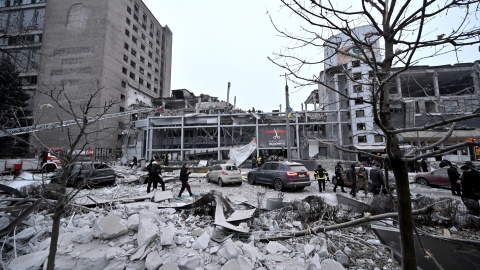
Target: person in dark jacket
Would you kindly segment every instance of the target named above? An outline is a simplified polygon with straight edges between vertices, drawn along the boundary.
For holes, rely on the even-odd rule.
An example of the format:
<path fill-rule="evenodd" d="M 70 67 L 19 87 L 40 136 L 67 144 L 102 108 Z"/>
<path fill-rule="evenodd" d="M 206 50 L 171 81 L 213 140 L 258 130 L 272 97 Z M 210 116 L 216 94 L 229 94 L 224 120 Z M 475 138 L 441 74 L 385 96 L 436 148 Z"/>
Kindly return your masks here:
<path fill-rule="evenodd" d="M 190 173 L 191 175 L 191 170 L 189 170 L 189 165 L 188 163 L 184 163 L 180 171 L 180 180 L 182 184 L 182 186 L 179 193 L 178 199 L 183 199 L 182 194 L 186 188 L 189 193 L 190 197 L 196 196 L 191 191 L 190 185 L 188 184 L 188 180 Z"/>
<path fill-rule="evenodd" d="M 373 191 L 373 195 L 378 195 L 380 194 L 381 188 L 383 185 L 385 188 L 384 174 L 380 169 L 380 164 L 377 163 L 375 167 L 370 170 L 370 178 L 372 182 Z"/>
<path fill-rule="evenodd" d="M 161 178 L 162 171 L 161 167 L 162 159 L 158 158 L 155 163 L 153 163 L 151 168 L 153 179 L 152 183 L 153 185 L 153 190 L 156 190 L 159 182 L 162 187 L 162 191 L 165 191 L 165 181 L 164 183 L 162 176 Z M 149 192 L 149 186 L 147 186 L 147 192 Z"/>
<path fill-rule="evenodd" d="M 428 168 L 427 163 L 425 158 L 424 157 L 421 161 L 420 165 L 422 169 L 423 172 L 428 172 Z"/>
<path fill-rule="evenodd" d="M 340 160 L 335 167 L 336 183 L 333 190 L 335 192 L 338 185 L 342 186 L 341 187 L 341 191 L 345 193 L 347 192 L 344 189 L 344 170 L 342 164 L 343 164 Z"/>
<path fill-rule="evenodd" d="M 461 196 L 460 185 L 458 182 L 460 177 L 460 175 L 457 169 L 459 169 L 458 168 L 456 164 L 452 164 L 447 170 L 447 172 L 449 179 L 451 183 L 451 189 L 452 195 L 457 196 Z"/>
<path fill-rule="evenodd" d="M 470 214 L 476 215 L 480 215 L 480 206 L 478 201 L 479 197 L 478 195 L 480 192 L 480 178 L 477 172 L 472 170 L 470 166 L 464 165 L 461 167 L 462 173 L 461 179 L 462 187 L 462 200 L 468 210 Z"/>
<path fill-rule="evenodd" d="M 138 165 L 137 162 L 137 157 L 135 156 L 133 156 L 132 162 L 130 167 L 133 168 L 133 166 L 137 166 Z"/>
<path fill-rule="evenodd" d="M 352 163 L 350 167 L 351 168 L 346 171 L 346 178 L 351 184 L 352 189 L 351 187 L 350 195 L 352 195 L 355 199 L 356 195 L 356 192 L 357 184 L 355 170 L 356 163 Z"/>
<path fill-rule="evenodd" d="M 153 182 L 154 176 L 152 172 L 152 170 L 153 162 L 156 160 L 152 159 L 151 159 L 149 164 L 147 166 L 148 176 L 147 193 L 151 192 L 150 191 L 151 186 Z"/>
<path fill-rule="evenodd" d="M 251 161 L 252 163 L 252 169 L 256 168 L 257 166 L 257 160 L 254 156 Z"/>
<path fill-rule="evenodd" d="M 445 167 L 450 166 L 453 164 L 444 157 L 442 161 L 440 162 L 439 167 L 441 168 Z"/>
<path fill-rule="evenodd" d="M 326 178 L 329 182 L 329 176 L 327 171 L 324 168 L 323 169 L 321 164 L 318 164 L 317 168 L 315 171 L 314 175 L 318 182 L 319 187 L 319 191 L 322 192 L 322 183 L 323 185 L 323 190 L 325 190 Z"/>

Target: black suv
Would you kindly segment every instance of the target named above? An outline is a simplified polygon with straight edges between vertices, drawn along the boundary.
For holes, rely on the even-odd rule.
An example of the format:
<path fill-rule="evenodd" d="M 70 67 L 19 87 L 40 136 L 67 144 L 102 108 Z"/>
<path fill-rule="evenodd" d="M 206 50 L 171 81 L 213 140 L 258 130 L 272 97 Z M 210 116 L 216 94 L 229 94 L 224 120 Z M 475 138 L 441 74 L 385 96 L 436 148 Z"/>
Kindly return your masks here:
<path fill-rule="evenodd" d="M 288 162 L 267 162 L 260 167 L 252 170 L 248 174 L 248 183 L 252 185 L 256 183 L 269 185 L 273 186 L 275 190 L 280 191 L 286 188 L 290 188 L 300 190 L 302 190 L 306 187 L 311 185 L 310 174 L 306 167 L 302 163 Z"/>
<path fill-rule="evenodd" d="M 116 175 L 113 169 L 112 169 L 107 165 L 103 163 L 77 162 L 70 165 L 68 171 L 68 175 L 67 186 L 71 186 L 79 188 L 100 186 L 107 185 L 111 185 L 115 184 L 116 180 Z M 51 176 L 51 183 L 60 183 L 63 171 L 59 171 Z"/>

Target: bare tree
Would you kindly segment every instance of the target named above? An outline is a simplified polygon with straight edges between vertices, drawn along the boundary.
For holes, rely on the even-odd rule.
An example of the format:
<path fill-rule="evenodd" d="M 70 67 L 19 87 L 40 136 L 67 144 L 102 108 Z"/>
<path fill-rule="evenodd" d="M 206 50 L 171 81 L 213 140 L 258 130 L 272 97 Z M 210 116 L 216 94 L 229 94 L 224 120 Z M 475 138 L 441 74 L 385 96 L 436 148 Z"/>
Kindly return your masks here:
<path fill-rule="evenodd" d="M 350 1 L 316 0 L 309 1 L 281 0 L 282 6 L 300 18 L 306 26 L 302 27 L 302 33 L 294 34 L 277 26 L 273 18 L 272 21 L 278 32 L 284 37 L 291 39 L 294 45 L 274 55 L 270 60 L 277 65 L 287 70 L 289 78 L 300 86 L 319 85 L 329 91 L 336 92 L 339 98 L 363 103 L 371 107 L 373 120 L 378 126 L 386 140 L 386 155 L 381 158 L 392 165 L 396 183 L 398 214 L 401 238 L 402 262 L 402 269 L 416 269 L 416 262 L 413 233 L 414 229 L 407 168 L 406 164 L 422 158 L 439 155 L 462 147 L 480 144 L 479 140 L 458 143 L 442 148 L 436 149 L 451 136 L 458 122 L 468 119 L 480 117 L 480 110 L 460 115 L 445 117 L 441 115 L 422 126 L 406 126 L 402 128 L 395 127 L 392 120 L 391 103 L 396 101 L 397 96 L 390 94 L 396 78 L 424 59 L 434 58 L 449 52 L 458 52 L 462 47 L 479 43 L 480 32 L 475 15 L 479 10 L 480 0 L 425 0 L 421 1 L 373 0 Z M 358 83 L 366 93 L 365 98 L 350 95 L 334 86 L 339 81 L 327 81 L 321 76 L 304 76 L 306 68 L 311 72 L 313 66 L 324 63 L 326 72 L 335 68 L 350 80 Z M 398 135 L 407 132 L 423 131 L 448 126 L 448 132 L 441 138 L 437 139 L 429 145 L 421 145 L 406 154 L 401 150 Z M 372 76 L 368 79 L 356 77 L 342 65 L 340 57 L 345 62 L 358 61 L 371 69 Z M 299 52 L 308 47 L 318 51 L 325 50 L 327 58 L 302 57 Z M 451 29 L 447 30 L 436 28 L 437 21 L 452 18 Z M 372 31 L 358 33 L 356 28 L 366 24 Z M 335 145 L 340 150 L 359 153 L 342 145 Z M 366 152 L 361 152 L 368 156 L 375 156 Z"/>

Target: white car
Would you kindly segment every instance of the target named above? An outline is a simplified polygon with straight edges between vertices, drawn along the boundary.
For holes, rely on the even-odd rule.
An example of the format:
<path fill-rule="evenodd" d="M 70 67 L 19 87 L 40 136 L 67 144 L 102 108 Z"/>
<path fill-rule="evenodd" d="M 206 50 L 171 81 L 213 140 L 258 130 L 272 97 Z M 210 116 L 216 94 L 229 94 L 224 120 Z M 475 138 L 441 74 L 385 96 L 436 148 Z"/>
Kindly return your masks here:
<path fill-rule="evenodd" d="M 206 176 L 208 182 L 218 182 L 218 183 L 221 188 L 225 184 L 236 183 L 234 184 L 241 185 L 242 183 L 242 177 L 241 172 L 236 165 L 230 164 L 220 164 L 212 167 Z"/>

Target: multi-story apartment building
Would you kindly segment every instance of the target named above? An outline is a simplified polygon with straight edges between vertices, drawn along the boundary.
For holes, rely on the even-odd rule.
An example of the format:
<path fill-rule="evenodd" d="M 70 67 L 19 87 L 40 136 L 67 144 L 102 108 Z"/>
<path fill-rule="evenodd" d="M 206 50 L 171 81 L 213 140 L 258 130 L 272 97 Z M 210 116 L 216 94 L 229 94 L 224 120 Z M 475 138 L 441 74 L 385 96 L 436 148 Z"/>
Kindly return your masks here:
<path fill-rule="evenodd" d="M 56 90 L 64 90 L 71 100 L 78 103 L 86 100 L 90 94 L 100 90 L 93 104 L 101 112 L 103 105 L 113 100 L 117 103 L 108 113 L 114 113 L 127 110 L 134 104 L 152 105 L 152 100 L 170 96 L 172 53 L 172 33 L 168 26 L 162 26 L 141 0 L 88 0 L 84 1 L 62 0 L 1 0 L 0 5 L 0 29 L 5 29 L 6 36 L 0 39 L 1 53 L 0 57 L 14 57 L 32 97 L 32 107 L 35 124 L 54 122 L 61 120 L 71 120 L 72 116 L 56 108 L 45 110 L 39 109 L 42 104 L 51 103 L 41 92 Z M 100 121 L 94 129 L 103 130 L 88 148 L 121 149 L 123 117 Z M 36 133 L 36 136 L 49 147 L 62 147 L 68 144 L 59 128 Z"/>
<path fill-rule="evenodd" d="M 305 102 L 305 106 L 313 103 L 315 111 L 323 111 L 326 119 L 326 124 L 318 126 L 319 133 L 314 137 L 309 138 L 310 154 L 319 153 L 326 156 L 359 160 L 365 159 L 361 154 L 355 154 L 343 153 L 326 144 L 322 144 L 322 139 L 355 150 L 359 150 L 377 154 L 384 153 L 385 145 L 383 133 L 374 122 L 372 106 L 361 100 L 370 100 L 372 91 L 369 87 L 374 87 L 375 76 L 370 66 L 354 58 L 339 54 L 335 56 L 333 51 L 325 50 L 325 70 L 319 74 L 323 84 L 319 84 L 318 90 L 313 91 Z M 398 128 L 420 126 L 437 121 L 441 117 L 447 118 L 464 114 L 470 114 L 480 107 L 480 60 L 472 63 L 436 66 L 415 66 L 402 73 L 395 78 L 395 82 L 390 84 L 390 105 L 394 126 Z M 480 121 L 475 119 L 460 122 L 450 138 L 442 143 L 441 147 L 467 140 L 480 139 Z M 414 132 L 407 132 L 400 135 L 403 148 L 407 149 L 417 145 L 429 145 L 448 133 L 446 129 L 438 129 L 434 131 Z M 480 153 L 473 147 L 469 147 L 446 154 L 447 158 L 459 161 L 472 160 L 480 158 Z M 355 54 L 355 48 L 351 46 L 345 36 L 337 35 L 330 38 L 340 40 L 345 47 Z M 368 25 L 354 29 L 360 35 L 372 30 Z M 375 58 L 381 61 L 379 53 Z"/>

